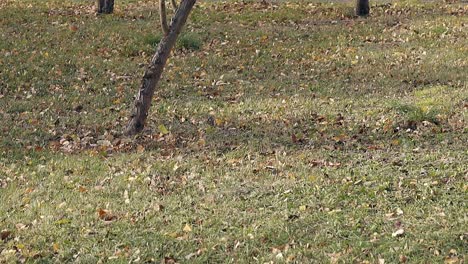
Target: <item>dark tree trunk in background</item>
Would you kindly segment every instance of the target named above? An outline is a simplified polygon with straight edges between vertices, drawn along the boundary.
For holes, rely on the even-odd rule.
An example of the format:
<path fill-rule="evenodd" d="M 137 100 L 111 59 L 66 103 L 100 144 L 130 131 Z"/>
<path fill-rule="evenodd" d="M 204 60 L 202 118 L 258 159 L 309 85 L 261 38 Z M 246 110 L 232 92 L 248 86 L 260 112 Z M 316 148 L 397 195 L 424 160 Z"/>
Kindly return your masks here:
<path fill-rule="evenodd" d="M 146 70 L 141 83 L 140 88 L 135 100 L 129 122 L 124 132 L 127 135 L 134 135 L 142 131 L 145 125 L 148 113 L 154 93 L 156 87 L 161 77 L 164 68 L 171 51 L 175 44 L 178 36 L 188 17 L 196 1 L 197 0 L 183 0 L 180 4 L 175 14 L 169 27 L 169 31 L 167 35 L 165 35 L 159 44 L 156 52 Z"/>
<path fill-rule="evenodd" d="M 113 13 L 114 7 L 114 0 L 97 0 L 98 4 L 97 11 L 98 14 L 109 14 Z"/>
<path fill-rule="evenodd" d="M 369 0 L 355 0 L 357 1 L 356 6 L 356 15 L 361 16 L 365 16 L 369 15 L 370 9 L 369 4 Z"/>

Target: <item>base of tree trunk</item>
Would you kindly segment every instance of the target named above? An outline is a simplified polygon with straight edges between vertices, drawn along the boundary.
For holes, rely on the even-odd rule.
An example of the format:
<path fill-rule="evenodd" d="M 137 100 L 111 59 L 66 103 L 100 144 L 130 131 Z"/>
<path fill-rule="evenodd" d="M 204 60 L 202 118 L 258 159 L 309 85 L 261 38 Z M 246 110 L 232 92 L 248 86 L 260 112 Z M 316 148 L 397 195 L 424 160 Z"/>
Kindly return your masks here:
<path fill-rule="evenodd" d="M 177 10 L 170 25 L 168 34 L 163 37 L 159 44 L 156 52 L 148 66 L 142 79 L 141 84 L 134 102 L 129 122 L 124 131 L 124 135 L 131 136 L 140 133 L 144 128 L 153 96 L 157 85 L 158 84 L 171 51 L 175 44 L 178 36 L 187 20 L 189 14 L 197 0 L 183 0 Z"/>
<path fill-rule="evenodd" d="M 98 4 L 97 13 L 100 14 L 109 14 L 113 13 L 114 7 L 114 0 L 97 0 Z"/>
<path fill-rule="evenodd" d="M 369 0 L 355 0 L 357 1 L 356 6 L 356 15 L 359 16 L 368 16 L 370 11 Z"/>

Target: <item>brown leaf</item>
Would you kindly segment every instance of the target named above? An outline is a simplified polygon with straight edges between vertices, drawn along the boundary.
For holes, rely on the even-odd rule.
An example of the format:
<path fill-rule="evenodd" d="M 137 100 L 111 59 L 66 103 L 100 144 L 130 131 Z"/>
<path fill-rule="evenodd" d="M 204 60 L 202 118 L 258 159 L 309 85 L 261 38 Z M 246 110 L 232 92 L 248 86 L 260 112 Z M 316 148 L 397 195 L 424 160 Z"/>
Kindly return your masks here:
<path fill-rule="evenodd" d="M 117 219 L 118 218 L 114 215 L 108 210 L 103 209 L 99 209 L 98 211 L 98 215 L 101 220 L 108 221 L 113 221 Z"/>
<path fill-rule="evenodd" d="M 164 257 L 163 262 L 161 263 L 168 264 L 173 264 L 177 263 L 177 260 L 175 258 L 169 257 Z"/>
<path fill-rule="evenodd" d="M 146 150 L 145 149 L 142 145 L 137 145 L 136 149 L 137 151 L 137 153 L 142 153 Z"/>
<path fill-rule="evenodd" d="M 12 233 L 10 233 L 12 232 L 8 230 L 4 230 L 0 232 L 0 236 L 1 240 L 5 241 L 9 239 Z"/>
<path fill-rule="evenodd" d="M 298 141 L 297 136 L 293 133 L 291 136 L 292 141 L 293 143 L 297 143 Z"/>
<path fill-rule="evenodd" d="M 82 111 L 84 107 L 82 105 L 78 105 L 74 107 L 74 111 L 78 112 L 78 113 Z"/>
<path fill-rule="evenodd" d="M 34 150 L 38 152 L 43 151 L 43 148 L 40 146 L 36 146 L 35 145 Z"/>

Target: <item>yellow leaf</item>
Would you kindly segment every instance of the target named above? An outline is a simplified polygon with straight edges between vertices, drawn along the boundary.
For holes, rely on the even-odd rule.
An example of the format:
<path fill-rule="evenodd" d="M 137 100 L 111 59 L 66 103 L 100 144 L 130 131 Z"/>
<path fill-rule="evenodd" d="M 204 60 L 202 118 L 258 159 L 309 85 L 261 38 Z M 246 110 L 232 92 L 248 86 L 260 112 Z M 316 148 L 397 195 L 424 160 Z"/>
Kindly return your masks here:
<path fill-rule="evenodd" d="M 224 120 L 220 118 L 216 118 L 215 120 L 215 124 L 218 126 L 219 126 L 223 125 L 224 121 Z"/>
<path fill-rule="evenodd" d="M 447 264 L 461 263 L 458 258 L 459 257 L 453 256 L 455 257 L 450 257 L 445 259 L 444 263 Z"/>
<path fill-rule="evenodd" d="M 53 248 L 54 252 L 58 252 L 59 248 L 59 247 L 58 243 L 53 243 Z"/>
<path fill-rule="evenodd" d="M 162 124 L 158 126 L 158 128 L 161 134 L 165 135 L 169 133 L 168 129 L 165 127 L 166 126 Z"/>
<path fill-rule="evenodd" d="M 69 219 L 64 218 L 56 221 L 55 220 L 55 224 L 58 225 L 63 225 L 71 223 L 71 220 Z"/>
<path fill-rule="evenodd" d="M 300 207 L 299 205 L 299 210 L 301 211 L 305 211 L 306 210 L 306 206 L 305 205 L 301 205 Z"/>
<path fill-rule="evenodd" d="M 17 243 L 16 248 L 20 249 L 20 250 L 25 248 L 25 245 L 20 243 L 21 244 L 18 244 Z"/>
<path fill-rule="evenodd" d="M 192 232 L 192 229 L 189 224 L 186 224 L 183 229 L 183 231 L 189 233 L 187 232 Z"/>
<path fill-rule="evenodd" d="M 167 233 L 166 235 L 172 238 L 177 238 L 179 234 L 177 233 L 179 232 L 173 232 L 171 233 Z"/>
<path fill-rule="evenodd" d="M 200 140 L 199 138 L 198 145 L 200 147 L 202 147 L 206 145 L 206 143 L 205 139 L 201 138 Z"/>

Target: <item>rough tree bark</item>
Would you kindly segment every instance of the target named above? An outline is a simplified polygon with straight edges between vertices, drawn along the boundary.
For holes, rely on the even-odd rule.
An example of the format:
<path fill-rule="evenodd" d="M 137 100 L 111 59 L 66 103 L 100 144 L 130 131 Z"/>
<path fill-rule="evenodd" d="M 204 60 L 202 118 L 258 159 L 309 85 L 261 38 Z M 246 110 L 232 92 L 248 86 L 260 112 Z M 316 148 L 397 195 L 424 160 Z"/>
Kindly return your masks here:
<path fill-rule="evenodd" d="M 356 15 L 361 16 L 365 16 L 369 15 L 370 9 L 369 4 L 369 0 L 356 0 Z"/>
<path fill-rule="evenodd" d="M 159 44 L 156 52 L 148 66 L 144 74 L 139 91 L 134 102 L 133 109 L 130 118 L 130 120 L 124 132 L 125 135 L 134 135 L 142 131 L 145 125 L 154 92 L 157 85 L 161 77 L 163 70 L 171 51 L 175 44 L 178 36 L 188 17 L 193 7 L 197 0 L 182 0 L 170 24 L 168 34 L 163 37 Z"/>
<path fill-rule="evenodd" d="M 114 0 L 97 0 L 97 5 L 98 5 L 97 9 L 97 13 L 100 14 L 109 14 L 113 13 L 114 7 Z"/>

